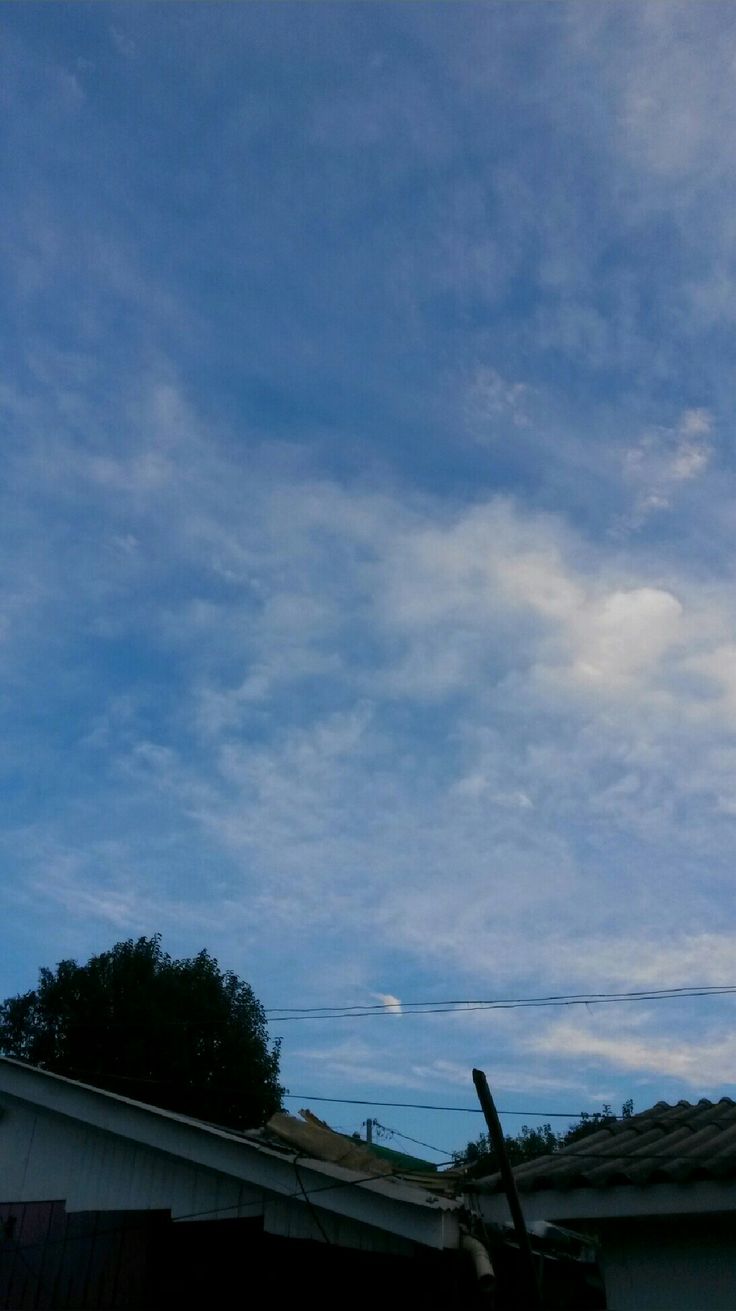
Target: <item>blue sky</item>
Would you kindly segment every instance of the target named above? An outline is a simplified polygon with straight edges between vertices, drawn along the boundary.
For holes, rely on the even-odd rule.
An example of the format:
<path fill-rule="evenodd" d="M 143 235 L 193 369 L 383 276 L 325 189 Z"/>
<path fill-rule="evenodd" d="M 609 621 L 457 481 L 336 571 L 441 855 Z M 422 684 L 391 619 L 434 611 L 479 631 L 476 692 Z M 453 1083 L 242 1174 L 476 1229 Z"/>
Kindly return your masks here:
<path fill-rule="evenodd" d="M 38 966 L 157 930 L 177 956 L 207 947 L 273 1007 L 731 983 L 735 981 L 736 621 L 734 514 L 736 14 L 730 4 L 458 4 L 12 5 L 0 14 L 2 115 L 0 601 L 3 995 L 33 986 Z M 557 1110 L 735 1092 L 733 1004 L 729 1000 L 281 1025 L 284 1077 L 296 1093 L 474 1105 L 469 1069 L 483 1065 L 503 1107 Z M 479 1128 L 476 1119 L 384 1111 L 386 1123 L 453 1148 Z M 331 1118 L 352 1129 L 363 1115 L 346 1107 Z"/>

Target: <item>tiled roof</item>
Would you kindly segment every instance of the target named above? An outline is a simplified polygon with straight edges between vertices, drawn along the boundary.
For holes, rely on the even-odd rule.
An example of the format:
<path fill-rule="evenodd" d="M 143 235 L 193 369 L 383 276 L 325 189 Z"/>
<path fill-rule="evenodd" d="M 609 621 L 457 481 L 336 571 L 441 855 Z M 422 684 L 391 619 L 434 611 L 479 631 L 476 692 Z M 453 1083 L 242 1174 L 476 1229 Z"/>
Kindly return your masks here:
<path fill-rule="evenodd" d="M 736 1102 L 725 1096 L 715 1103 L 705 1099 L 693 1104 L 683 1100 L 673 1106 L 661 1101 L 648 1110 L 626 1119 L 614 1121 L 560 1151 L 516 1167 L 514 1173 L 519 1189 L 525 1191 L 545 1189 L 598 1188 L 629 1184 L 642 1185 L 664 1182 L 686 1183 L 691 1181 L 736 1179 Z M 502 1187 L 499 1174 L 477 1181 L 476 1188 L 484 1192 L 499 1192 Z"/>

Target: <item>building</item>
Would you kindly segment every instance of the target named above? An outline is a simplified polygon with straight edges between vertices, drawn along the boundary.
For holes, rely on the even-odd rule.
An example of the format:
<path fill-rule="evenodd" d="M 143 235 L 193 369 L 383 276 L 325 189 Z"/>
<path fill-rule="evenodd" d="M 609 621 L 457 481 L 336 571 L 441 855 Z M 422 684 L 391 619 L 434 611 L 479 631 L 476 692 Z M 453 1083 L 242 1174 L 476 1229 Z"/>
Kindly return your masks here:
<path fill-rule="evenodd" d="M 280 1112 L 260 1131 L 233 1131 L 122 1097 L 11 1059 L 0 1057 L 0 1308 L 134 1308 L 239 1307 L 249 1295 L 295 1301 L 316 1290 L 322 1308 L 343 1308 L 346 1298 L 469 1308 L 492 1305 L 500 1311 L 518 1307 L 523 1277 L 518 1250 L 506 1222 L 485 1224 L 478 1218 L 476 1201 L 465 1196 L 463 1171 L 440 1172 L 423 1162 L 378 1150 L 335 1132 L 306 1110 L 300 1119 Z M 535 1239 L 539 1271 L 546 1276 L 546 1307 L 589 1308 L 602 1305 L 588 1242 L 542 1228 Z"/>
<path fill-rule="evenodd" d="M 344 1292 L 346 1280 L 377 1296 L 386 1283 L 430 1296 L 437 1287 L 451 1299 L 476 1283 L 472 1262 L 465 1252 L 458 1200 L 404 1179 L 370 1152 L 315 1123 L 303 1124 L 288 1115 L 276 1116 L 274 1128 L 246 1133 L 227 1130 L 115 1095 L 7 1058 L 0 1058 L 0 1306 L 225 1306 L 243 1301 L 242 1281 L 273 1283 L 283 1298 L 302 1294 L 305 1279 Z M 322 1305 L 333 1305 L 329 1293 L 322 1293 Z"/>
<path fill-rule="evenodd" d="M 608 1311 L 732 1311 L 736 1304 L 736 1103 L 727 1097 L 717 1102 L 702 1100 L 693 1105 L 683 1100 L 673 1107 L 662 1101 L 643 1113 L 608 1124 L 555 1154 L 516 1167 L 514 1172 L 527 1222 L 555 1222 L 589 1234 L 598 1240 Z M 465 1187 L 475 1192 L 481 1213 L 487 1221 L 500 1221 L 508 1212 L 498 1175 Z"/>

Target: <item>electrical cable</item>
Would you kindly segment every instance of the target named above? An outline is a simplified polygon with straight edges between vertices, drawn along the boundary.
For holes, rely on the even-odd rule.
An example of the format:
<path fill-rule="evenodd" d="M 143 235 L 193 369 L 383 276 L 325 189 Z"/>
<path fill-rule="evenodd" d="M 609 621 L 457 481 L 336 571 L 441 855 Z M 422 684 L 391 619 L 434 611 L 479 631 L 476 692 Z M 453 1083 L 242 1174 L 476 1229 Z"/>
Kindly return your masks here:
<path fill-rule="evenodd" d="M 442 1112 L 452 1112 L 482 1115 L 481 1107 L 415 1103 L 357 1098 L 345 1098 L 285 1092 L 281 1094 L 282 1100 L 297 1100 L 305 1102 L 321 1102 L 333 1104 L 400 1109 L 417 1109 Z M 499 1108 L 498 1114 L 506 1116 L 522 1116 L 545 1119 L 560 1118 L 571 1120 L 579 1119 L 581 1115 L 601 1116 L 603 1112 L 560 1111 Z M 125 1082 L 142 1083 L 157 1086 L 170 1086 L 176 1081 L 90 1070 L 74 1067 L 76 1074 Z M 215 1089 L 208 1085 L 187 1084 L 187 1090 L 215 1091 L 226 1093 L 240 1093 L 242 1089 L 228 1085 L 219 1086 Z M 606 1121 L 623 1120 L 630 1117 L 605 1114 Z M 224 1126 L 216 1126 L 230 1132 L 240 1132 Z"/>
<path fill-rule="evenodd" d="M 651 988 L 635 990 L 625 990 L 542 995 L 537 997 L 480 998 L 418 1001 L 414 1002 L 394 1000 L 373 1004 L 334 1004 L 329 1006 L 297 1007 L 284 1006 L 265 1008 L 265 1014 L 282 1013 L 296 1013 L 301 1014 L 338 1011 L 385 1012 L 396 1013 L 400 1010 L 440 1006 L 471 1006 L 501 1004 L 527 1004 L 573 1000 L 648 998 L 655 996 L 667 996 L 693 992 L 698 995 L 736 992 L 736 984 L 709 985 L 705 984 L 690 984 L 661 989 Z"/>
<path fill-rule="evenodd" d="M 298 1153 L 294 1158 L 292 1163 L 301 1192 L 306 1203 L 311 1216 L 323 1238 L 326 1245 L 332 1245 L 332 1242 L 323 1225 L 317 1210 L 312 1203 L 309 1193 L 305 1189 L 298 1163 L 299 1157 Z"/>
<path fill-rule="evenodd" d="M 538 996 L 415 1002 L 389 1002 L 376 1005 L 360 1004 L 339 1004 L 317 1007 L 277 1007 L 263 1008 L 270 1024 L 299 1020 L 321 1020 L 433 1014 L 460 1014 L 491 1010 L 626 1003 L 728 996 L 736 994 L 736 984 L 730 985 L 682 985 L 672 988 L 542 995 Z M 181 1018 L 159 1019 L 153 1027 L 188 1028 L 202 1029 L 231 1025 L 228 1018 L 191 1021 Z M 103 1028 L 134 1029 L 148 1027 L 141 1021 L 110 1021 L 75 1021 L 69 1026 L 79 1030 Z"/>
<path fill-rule="evenodd" d="M 381 1123 L 374 1119 L 373 1123 L 374 1127 L 385 1132 L 415 1144 L 422 1146 L 443 1156 L 449 1157 L 453 1155 L 450 1149 L 442 1149 L 412 1137 L 402 1132 L 381 1124 Z"/>
<path fill-rule="evenodd" d="M 304 1094 L 284 1093 L 282 1098 L 301 1100 L 307 1102 L 325 1102 L 338 1104 L 405 1109 L 417 1109 L 444 1112 L 455 1112 L 482 1115 L 484 1111 L 479 1107 L 457 1106 L 348 1098 L 329 1097 Z M 583 1113 L 579 1110 L 574 1112 L 527 1110 L 505 1110 L 498 1108 L 499 1115 L 507 1115 L 550 1118 L 578 1119 Z M 630 1117 L 605 1114 L 605 1119 L 609 1121 L 626 1119 Z M 599 1115 L 603 1112 L 585 1112 L 592 1116 Z"/>
<path fill-rule="evenodd" d="M 269 1024 L 297 1021 L 374 1018 L 382 1016 L 403 1017 L 438 1014 L 462 1014 L 500 1010 L 529 1009 L 643 1002 L 650 1001 L 683 1000 L 690 998 L 728 996 L 736 993 L 735 984 L 721 987 L 698 987 L 664 990 L 541 997 L 536 998 L 496 999 L 475 1002 L 425 1003 L 402 1004 L 400 1008 L 393 1004 L 376 1007 L 345 1007 L 323 1008 L 313 1011 L 267 1012 Z"/>

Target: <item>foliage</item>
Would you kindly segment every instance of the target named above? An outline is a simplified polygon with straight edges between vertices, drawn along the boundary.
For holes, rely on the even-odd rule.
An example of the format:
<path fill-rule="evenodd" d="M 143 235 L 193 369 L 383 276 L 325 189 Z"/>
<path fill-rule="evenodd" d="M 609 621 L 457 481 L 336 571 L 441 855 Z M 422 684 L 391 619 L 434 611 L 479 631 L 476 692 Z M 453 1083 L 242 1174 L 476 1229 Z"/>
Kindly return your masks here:
<path fill-rule="evenodd" d="M 162 949 L 159 935 L 121 942 L 82 965 L 64 959 L 55 969 L 41 968 L 38 988 L 0 1003 L 0 1052 L 117 1093 L 218 1124 L 241 1128 L 258 1126 L 280 1107 L 283 1090 L 279 1083 L 279 1041 L 269 1048 L 265 1012 L 248 985 L 231 972 L 224 972 L 205 949 L 191 959 L 174 960 Z"/>
<path fill-rule="evenodd" d="M 581 1112 L 579 1120 L 562 1133 L 556 1133 L 548 1123 L 536 1128 L 524 1125 L 517 1136 L 505 1136 L 506 1148 L 510 1164 L 514 1166 L 554 1153 L 600 1129 L 617 1118 L 608 1104 L 604 1104 L 602 1111 L 593 1113 Z M 454 1164 L 469 1166 L 474 1175 L 483 1176 L 497 1172 L 499 1168 L 497 1155 L 490 1142 L 487 1134 L 481 1134 L 476 1140 L 469 1142 L 464 1150 L 454 1154 Z M 633 1101 L 629 1099 L 622 1104 L 621 1117 L 626 1118 L 633 1116 Z"/>

